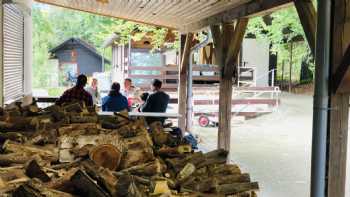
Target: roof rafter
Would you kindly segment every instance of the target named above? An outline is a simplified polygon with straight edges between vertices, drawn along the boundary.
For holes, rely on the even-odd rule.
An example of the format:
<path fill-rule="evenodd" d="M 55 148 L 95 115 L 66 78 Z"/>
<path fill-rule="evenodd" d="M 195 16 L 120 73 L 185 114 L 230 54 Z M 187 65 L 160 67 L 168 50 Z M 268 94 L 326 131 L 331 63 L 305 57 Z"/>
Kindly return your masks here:
<path fill-rule="evenodd" d="M 293 0 L 254 0 L 249 2 L 233 8 L 227 10 L 211 16 L 206 18 L 199 21 L 184 25 L 179 31 L 184 32 L 197 31 L 208 26 L 221 23 L 227 23 L 239 18 L 258 15 L 263 14 L 267 12 L 271 12 L 278 9 L 282 8 L 286 6 L 292 5 Z"/>

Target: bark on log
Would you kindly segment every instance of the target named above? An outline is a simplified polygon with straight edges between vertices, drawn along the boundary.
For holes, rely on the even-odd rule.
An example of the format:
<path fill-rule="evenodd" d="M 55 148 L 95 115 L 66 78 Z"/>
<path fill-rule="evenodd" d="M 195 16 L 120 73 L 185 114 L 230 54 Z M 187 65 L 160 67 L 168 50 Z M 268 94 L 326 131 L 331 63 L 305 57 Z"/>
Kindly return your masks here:
<path fill-rule="evenodd" d="M 98 117 L 96 116 L 79 116 L 74 115 L 70 116 L 70 123 L 97 123 L 98 119 Z"/>
<path fill-rule="evenodd" d="M 143 176 L 152 176 L 165 172 L 166 168 L 166 166 L 162 165 L 160 161 L 157 159 L 154 160 L 154 161 L 147 163 L 135 166 L 125 169 L 120 172 L 125 173 L 126 173 L 134 175 Z"/>
<path fill-rule="evenodd" d="M 52 181 L 45 183 L 45 186 L 51 189 L 53 189 L 69 193 L 74 193 L 74 186 L 72 181 L 71 180 L 72 176 L 78 171 L 78 168 L 71 168 L 71 169 L 64 173 L 61 177 L 54 179 L 52 179 Z"/>
<path fill-rule="evenodd" d="M 154 158 L 153 149 L 151 148 L 144 148 L 146 149 L 137 150 L 133 150 L 129 149 L 126 153 L 127 154 L 123 156 L 120 163 L 120 169 L 124 169 L 129 168 L 133 166 L 140 165 L 153 160 L 156 158 Z"/>
<path fill-rule="evenodd" d="M 31 160 L 26 167 L 26 168 L 25 172 L 28 177 L 33 178 L 37 178 L 43 182 L 49 182 L 51 179 L 44 171 L 39 165 L 36 161 L 37 160 Z"/>
<path fill-rule="evenodd" d="M 22 143 L 26 141 L 26 137 L 21 134 L 22 133 L 16 132 L 9 132 L 5 133 L 0 133 L 0 143 L 2 143 L 6 141 L 7 140 L 16 141 L 14 142 Z"/>
<path fill-rule="evenodd" d="M 60 191 L 54 190 L 44 187 L 45 186 L 35 179 L 33 179 L 33 180 L 27 183 L 22 185 L 16 189 L 13 193 L 13 197 L 73 197 L 73 195 L 66 193 Z"/>
<path fill-rule="evenodd" d="M 107 193 L 92 179 L 84 172 L 80 170 L 79 170 L 72 176 L 71 180 L 73 183 L 75 189 L 79 194 L 79 195 L 87 197 L 109 197 L 108 193 Z"/>
<path fill-rule="evenodd" d="M 58 151 L 56 148 L 52 148 L 48 146 L 44 147 L 46 148 L 41 147 L 37 147 L 33 145 L 31 145 L 19 144 L 8 140 L 8 141 L 5 142 L 2 147 L 2 150 L 15 153 L 24 153 L 29 156 L 34 155 L 38 155 L 45 160 L 51 162 L 57 162 L 58 160 Z"/>
<path fill-rule="evenodd" d="M 85 170 L 89 176 L 93 179 L 97 181 L 97 184 L 107 191 L 111 196 L 116 196 L 116 188 L 118 180 L 116 176 L 109 170 L 105 168 L 102 168 L 98 166 L 91 161 L 88 160 L 82 163 L 82 166 L 83 164 Z"/>
<path fill-rule="evenodd" d="M 257 182 L 254 182 L 250 183 L 236 183 L 226 184 L 220 185 L 215 188 L 215 191 L 218 193 L 227 195 L 240 193 L 248 191 L 255 191 L 259 190 L 259 187 Z"/>

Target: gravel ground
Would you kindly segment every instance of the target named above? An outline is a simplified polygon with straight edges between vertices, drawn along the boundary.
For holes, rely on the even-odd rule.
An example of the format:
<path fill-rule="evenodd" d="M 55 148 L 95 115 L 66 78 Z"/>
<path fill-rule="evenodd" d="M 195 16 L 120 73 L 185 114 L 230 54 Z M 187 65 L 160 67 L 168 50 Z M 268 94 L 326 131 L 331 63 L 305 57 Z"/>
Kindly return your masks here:
<path fill-rule="evenodd" d="M 283 93 L 281 99 L 282 104 L 276 112 L 256 118 L 257 119 L 248 120 L 241 124 L 234 124 L 232 129 L 231 144 L 231 153 L 230 157 L 231 161 L 240 165 L 243 171 L 250 173 L 253 180 L 259 182 L 261 189 L 259 193 L 259 197 L 309 197 L 310 188 L 311 143 L 312 131 L 312 96 L 300 95 L 295 95 Z M 200 147 L 204 150 L 210 150 L 215 149 L 217 140 L 217 128 L 202 128 L 195 126 L 194 133 L 198 135 L 201 140 Z M 347 197 L 350 197 L 350 180 L 348 175 L 347 192 Z M 350 162 L 348 162 L 348 171 L 350 171 Z M 348 160 L 350 155 L 348 150 Z"/>

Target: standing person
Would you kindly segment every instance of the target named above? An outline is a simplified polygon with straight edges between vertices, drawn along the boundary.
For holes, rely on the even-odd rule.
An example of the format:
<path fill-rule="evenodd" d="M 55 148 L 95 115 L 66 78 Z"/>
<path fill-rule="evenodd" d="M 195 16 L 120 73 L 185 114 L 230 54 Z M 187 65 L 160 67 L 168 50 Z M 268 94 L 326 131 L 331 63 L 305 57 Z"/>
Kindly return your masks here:
<path fill-rule="evenodd" d="M 83 101 L 88 106 L 93 106 L 93 101 L 92 96 L 83 88 L 86 86 L 87 82 L 87 77 L 84 75 L 82 74 L 77 77 L 77 81 L 75 86 L 65 91 L 61 97 L 56 101 L 56 104 L 60 105 L 67 102 L 79 101 Z"/>
<path fill-rule="evenodd" d="M 108 96 L 102 98 L 102 111 L 114 112 L 118 112 L 123 110 L 127 110 L 128 108 L 128 103 L 127 98 L 120 93 L 120 84 L 115 82 L 115 83 L 112 84 L 111 89 Z"/>
<path fill-rule="evenodd" d="M 93 78 L 91 84 L 91 86 L 87 87 L 86 90 L 87 91 L 91 94 L 93 100 L 93 104 L 97 105 L 100 101 L 100 94 L 98 88 L 98 80 L 95 78 Z"/>
<path fill-rule="evenodd" d="M 166 112 L 167 107 L 170 99 L 169 95 L 164 92 L 161 90 L 162 84 L 161 80 L 155 79 L 152 82 L 151 87 L 152 93 L 148 97 L 145 103 L 142 105 L 141 110 L 143 112 Z M 158 121 L 164 123 L 165 118 L 152 118 L 148 117 L 150 118 L 146 118 L 147 123 L 150 124 L 153 122 Z"/>

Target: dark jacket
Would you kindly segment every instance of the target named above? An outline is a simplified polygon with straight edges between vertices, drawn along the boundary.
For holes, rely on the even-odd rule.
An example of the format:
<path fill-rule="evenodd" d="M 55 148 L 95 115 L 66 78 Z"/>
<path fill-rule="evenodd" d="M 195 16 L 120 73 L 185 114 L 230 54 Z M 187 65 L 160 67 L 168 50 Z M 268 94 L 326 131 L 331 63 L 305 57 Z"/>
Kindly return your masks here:
<path fill-rule="evenodd" d="M 128 102 L 126 97 L 120 94 L 116 94 L 118 95 L 113 95 L 107 96 L 103 98 L 102 99 L 102 111 L 114 112 L 118 112 L 123 110 L 128 109 Z"/>
<path fill-rule="evenodd" d="M 170 99 L 169 95 L 162 91 L 158 91 L 149 95 L 146 101 L 142 107 L 141 106 L 141 111 L 144 112 L 166 112 L 167 107 Z M 149 124 L 156 121 L 161 121 L 163 124 L 165 119 L 166 118 L 146 118 L 146 120 Z"/>

